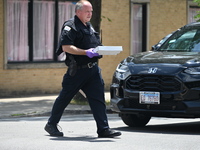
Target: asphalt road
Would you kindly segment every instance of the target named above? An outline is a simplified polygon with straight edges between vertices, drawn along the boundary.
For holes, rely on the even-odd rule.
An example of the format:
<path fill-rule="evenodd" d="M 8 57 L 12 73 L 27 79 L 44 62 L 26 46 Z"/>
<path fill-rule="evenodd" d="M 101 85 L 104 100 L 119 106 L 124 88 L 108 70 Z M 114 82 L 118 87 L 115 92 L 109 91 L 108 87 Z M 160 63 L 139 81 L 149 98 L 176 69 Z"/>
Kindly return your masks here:
<path fill-rule="evenodd" d="M 95 123 L 91 114 L 82 114 L 78 115 L 64 115 L 61 120 L 60 125 L 62 128 L 62 132 L 64 132 L 64 137 L 52 137 L 47 134 L 43 129 L 48 117 L 28 117 L 10 118 L 0 119 L 0 149 L 3 150 L 85 150 L 146 150 L 200 150 L 200 119 L 181 119 L 159 118 L 152 118 L 146 127 L 140 128 L 130 128 L 125 125 L 118 116 L 117 114 L 108 114 L 109 122 L 110 126 L 116 130 L 122 132 L 122 136 L 117 138 L 97 138 L 96 129 Z"/>

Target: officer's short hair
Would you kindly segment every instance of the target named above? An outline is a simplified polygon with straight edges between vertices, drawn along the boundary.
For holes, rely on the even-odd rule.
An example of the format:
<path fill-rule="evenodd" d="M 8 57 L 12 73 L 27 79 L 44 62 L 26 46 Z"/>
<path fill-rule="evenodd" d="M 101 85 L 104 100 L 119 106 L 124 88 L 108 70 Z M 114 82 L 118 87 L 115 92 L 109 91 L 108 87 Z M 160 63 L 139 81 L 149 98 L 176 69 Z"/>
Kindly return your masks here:
<path fill-rule="evenodd" d="M 78 10 L 82 9 L 84 1 L 85 2 L 90 2 L 87 0 L 81 0 L 77 2 L 75 8 L 75 12 Z"/>

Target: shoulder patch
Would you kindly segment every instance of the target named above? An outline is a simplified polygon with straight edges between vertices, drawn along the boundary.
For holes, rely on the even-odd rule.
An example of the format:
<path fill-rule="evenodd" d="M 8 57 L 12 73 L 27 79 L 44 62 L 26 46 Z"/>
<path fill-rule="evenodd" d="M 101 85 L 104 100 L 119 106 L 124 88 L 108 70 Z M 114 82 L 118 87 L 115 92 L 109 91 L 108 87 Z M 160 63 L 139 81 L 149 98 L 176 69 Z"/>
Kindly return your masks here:
<path fill-rule="evenodd" d="M 66 27 L 65 25 L 64 30 L 69 31 L 71 30 L 71 27 L 67 26 Z"/>

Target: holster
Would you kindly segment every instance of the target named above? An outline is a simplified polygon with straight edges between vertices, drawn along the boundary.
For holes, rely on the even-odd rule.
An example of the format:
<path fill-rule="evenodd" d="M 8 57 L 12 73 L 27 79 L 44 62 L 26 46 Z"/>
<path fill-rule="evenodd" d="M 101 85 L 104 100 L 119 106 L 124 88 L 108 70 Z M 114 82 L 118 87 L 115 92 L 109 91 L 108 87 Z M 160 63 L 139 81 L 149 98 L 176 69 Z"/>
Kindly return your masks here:
<path fill-rule="evenodd" d="M 68 55 L 70 61 L 68 66 L 69 74 L 70 76 L 74 76 L 76 74 L 77 70 L 77 64 L 73 56 L 72 55 Z"/>

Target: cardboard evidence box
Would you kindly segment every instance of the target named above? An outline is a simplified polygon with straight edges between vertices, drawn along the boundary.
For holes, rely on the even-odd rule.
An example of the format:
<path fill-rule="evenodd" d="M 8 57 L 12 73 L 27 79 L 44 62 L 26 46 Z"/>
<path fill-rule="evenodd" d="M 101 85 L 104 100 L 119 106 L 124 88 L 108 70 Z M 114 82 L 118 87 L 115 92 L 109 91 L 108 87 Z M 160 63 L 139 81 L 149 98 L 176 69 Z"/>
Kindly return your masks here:
<path fill-rule="evenodd" d="M 123 51 L 123 50 L 122 46 L 99 46 L 97 47 L 93 50 L 101 55 L 116 55 L 122 51 Z"/>

